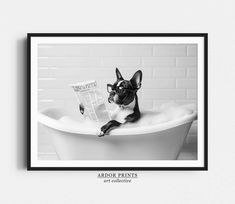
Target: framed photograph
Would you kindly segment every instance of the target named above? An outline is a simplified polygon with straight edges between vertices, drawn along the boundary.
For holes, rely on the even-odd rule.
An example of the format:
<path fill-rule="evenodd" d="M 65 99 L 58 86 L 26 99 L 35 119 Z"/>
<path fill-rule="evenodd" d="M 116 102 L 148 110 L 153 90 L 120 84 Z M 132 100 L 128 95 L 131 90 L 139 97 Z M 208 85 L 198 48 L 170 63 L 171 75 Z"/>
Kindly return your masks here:
<path fill-rule="evenodd" d="M 140 33 L 97 34 L 73 33 L 66 34 L 50 33 L 29 33 L 27 37 L 28 59 L 28 156 L 27 166 L 28 170 L 208 170 L 207 129 L 207 90 L 208 38 L 206 33 L 150 33 L 146 34 Z"/>

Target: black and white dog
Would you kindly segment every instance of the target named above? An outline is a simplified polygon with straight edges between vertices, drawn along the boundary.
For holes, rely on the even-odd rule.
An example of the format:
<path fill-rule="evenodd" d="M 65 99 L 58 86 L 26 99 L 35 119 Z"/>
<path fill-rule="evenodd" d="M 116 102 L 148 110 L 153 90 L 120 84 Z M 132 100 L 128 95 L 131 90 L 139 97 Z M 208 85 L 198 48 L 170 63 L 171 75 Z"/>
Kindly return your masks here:
<path fill-rule="evenodd" d="M 102 126 L 98 135 L 100 137 L 106 135 L 113 129 L 118 127 L 123 124 L 130 122 L 130 123 L 135 122 L 140 118 L 141 114 L 139 109 L 137 92 L 139 88 L 140 90 L 142 78 L 142 73 L 140 70 L 136 72 L 130 80 L 124 80 L 118 68 L 116 68 L 116 75 L 117 79 L 115 83 L 112 85 L 111 84 L 107 84 L 107 89 L 109 93 L 108 103 L 114 103 L 118 106 L 117 108 L 111 115 L 112 120 L 110 121 L 106 124 Z"/>

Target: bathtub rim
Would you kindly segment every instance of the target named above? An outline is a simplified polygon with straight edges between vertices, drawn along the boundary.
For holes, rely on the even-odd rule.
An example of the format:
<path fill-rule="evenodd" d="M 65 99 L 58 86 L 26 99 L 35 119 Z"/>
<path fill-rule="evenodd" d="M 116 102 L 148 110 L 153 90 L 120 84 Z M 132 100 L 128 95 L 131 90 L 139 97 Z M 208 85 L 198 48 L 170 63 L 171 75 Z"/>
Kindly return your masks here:
<path fill-rule="evenodd" d="M 165 123 L 158 124 L 150 126 L 139 127 L 135 128 L 123 128 L 112 130 L 109 135 L 115 136 L 130 135 L 135 135 L 148 134 L 162 131 L 176 127 L 184 124 L 191 123 L 195 120 L 197 119 L 197 112 L 193 110 L 193 113 L 189 115 L 186 115 L 175 120 L 165 122 Z M 46 115 L 49 111 L 54 110 L 52 111 L 57 111 L 57 110 L 61 112 L 66 111 L 67 111 L 71 112 L 67 109 L 51 108 L 47 108 L 38 112 L 38 122 L 50 128 L 64 132 L 76 134 L 91 135 L 97 136 L 98 130 L 94 128 L 95 129 L 83 129 L 79 127 L 69 125 Z M 64 116 L 66 115 L 60 115 L 62 116 L 60 117 Z"/>

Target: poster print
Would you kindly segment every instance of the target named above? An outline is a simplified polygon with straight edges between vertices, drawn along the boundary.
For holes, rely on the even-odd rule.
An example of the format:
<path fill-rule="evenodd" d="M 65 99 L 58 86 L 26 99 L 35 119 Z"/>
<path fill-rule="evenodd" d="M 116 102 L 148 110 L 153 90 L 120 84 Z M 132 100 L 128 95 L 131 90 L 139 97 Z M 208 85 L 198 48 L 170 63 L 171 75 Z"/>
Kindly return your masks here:
<path fill-rule="evenodd" d="M 28 34 L 28 91 L 29 115 L 28 125 L 29 129 L 28 142 L 28 170 L 207 170 L 207 34 L 67 34 L 33 34 Z"/>

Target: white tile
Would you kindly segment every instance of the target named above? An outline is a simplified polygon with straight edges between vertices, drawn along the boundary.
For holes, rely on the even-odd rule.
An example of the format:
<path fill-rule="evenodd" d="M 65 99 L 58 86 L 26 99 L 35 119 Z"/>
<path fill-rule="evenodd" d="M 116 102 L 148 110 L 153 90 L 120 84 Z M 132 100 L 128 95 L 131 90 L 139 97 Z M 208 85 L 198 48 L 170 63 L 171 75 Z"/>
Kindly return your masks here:
<path fill-rule="evenodd" d="M 54 80 L 38 80 L 38 85 L 39 89 L 44 89 L 42 90 L 49 89 L 73 89 L 69 86 L 72 84 L 73 84 L 84 81 L 89 80 L 96 80 L 99 86 L 102 86 L 102 84 L 100 84 L 100 79 L 104 78 L 102 76 L 98 76 L 93 73 L 88 77 L 80 78 L 58 78 Z M 107 72 L 106 75 L 106 79 L 110 79 L 109 83 L 110 82 L 112 82 L 116 81 L 116 77 L 111 74 L 111 72 L 109 76 Z"/>
<path fill-rule="evenodd" d="M 52 100 L 58 99 L 62 100 L 69 99 L 76 99 L 75 93 L 69 88 L 67 89 L 49 89 L 43 90 L 38 92 L 38 98 L 39 100 L 46 99 L 54 99 Z"/>
<path fill-rule="evenodd" d="M 175 56 L 186 56 L 187 54 L 187 47 L 184 45 L 180 45 L 174 44 L 176 45 L 155 45 L 154 48 L 154 55 L 157 56 L 168 56 L 166 57 Z"/>
<path fill-rule="evenodd" d="M 108 72 L 112 71 L 108 69 L 103 69 L 100 67 L 92 66 L 94 67 L 76 67 L 78 68 L 72 67 L 59 67 L 55 69 L 52 76 L 56 78 L 58 77 L 61 78 L 78 78 L 76 79 L 81 80 L 92 79 L 90 78 L 95 76 L 94 75 L 97 77 L 101 76 L 100 75 L 104 77 L 105 79 L 105 74 Z M 97 73 L 97 76 L 95 74 Z"/>
<path fill-rule="evenodd" d="M 65 57 L 69 57 L 84 56 L 88 56 L 89 54 L 89 47 L 88 45 L 74 44 L 68 45 L 70 44 L 62 44 L 52 45 L 52 44 L 49 46 L 40 46 L 39 44 L 38 51 L 38 56 L 41 57 L 61 57 L 59 56 Z"/>
<path fill-rule="evenodd" d="M 176 82 L 176 87 L 179 88 L 196 88 L 197 86 L 197 80 L 195 79 L 177 79 Z"/>
<path fill-rule="evenodd" d="M 122 45 L 121 48 L 121 55 L 124 56 L 141 56 L 139 57 L 146 56 L 152 56 L 153 50 L 153 49 L 152 45 Z"/>
<path fill-rule="evenodd" d="M 97 66 L 101 65 L 101 58 L 97 57 L 50 57 L 46 58 L 38 58 L 38 66 L 41 67 L 53 67 L 57 66 L 58 67 L 75 66 Z"/>
<path fill-rule="evenodd" d="M 100 68 L 95 68 L 88 70 L 90 71 L 86 73 L 89 74 L 89 77 L 94 79 L 94 80 L 98 78 L 103 79 L 116 79 L 116 74 L 115 69 L 117 68 L 113 67 L 104 67 Z"/>
<path fill-rule="evenodd" d="M 197 97 L 197 90 L 195 89 L 188 89 L 187 92 L 187 98 L 192 99 L 196 99 Z"/>
<path fill-rule="evenodd" d="M 175 66 L 175 64 L 176 62 L 174 57 L 143 57 L 142 60 L 142 64 L 144 65 L 151 66 L 155 65 L 156 66 Z"/>
<path fill-rule="evenodd" d="M 39 68 L 38 71 L 38 75 L 39 79 L 41 77 L 54 77 L 55 75 L 55 69 L 45 68 L 41 69 L 43 68 Z"/>
<path fill-rule="evenodd" d="M 90 55 L 93 56 L 120 56 L 120 45 L 100 45 L 96 44 L 98 45 L 90 45 Z"/>
<path fill-rule="evenodd" d="M 38 108 L 39 110 L 41 109 L 54 107 L 52 108 L 63 108 L 64 106 L 64 100 L 56 100 L 52 99 L 50 100 L 39 100 L 38 103 Z"/>
<path fill-rule="evenodd" d="M 110 65 L 114 67 L 123 66 L 140 66 L 141 62 L 141 59 L 138 57 L 102 57 L 102 65 L 106 66 L 110 66 Z"/>
<path fill-rule="evenodd" d="M 128 66 L 118 66 L 119 69 L 124 79 L 131 79 L 131 78 L 134 74 L 136 71 L 141 70 L 143 75 L 143 78 L 149 78 L 153 77 L 153 69 L 152 67 L 138 66 L 132 66 L 134 67 Z M 115 74 L 115 69 L 112 68 L 113 74 Z"/>
<path fill-rule="evenodd" d="M 187 77 L 194 78 L 198 77 L 197 76 L 197 68 L 195 67 L 191 68 L 187 68 Z"/>
<path fill-rule="evenodd" d="M 186 69 L 184 68 L 177 68 L 173 67 L 171 68 L 154 68 L 153 71 L 153 76 L 159 78 L 168 78 L 175 77 L 179 78 L 187 76 L 186 75 Z"/>
<path fill-rule="evenodd" d="M 187 56 L 197 56 L 197 45 L 189 45 L 191 46 L 187 46 Z"/>
<path fill-rule="evenodd" d="M 142 88 L 147 88 L 152 89 L 157 88 L 155 89 L 160 88 L 158 89 L 165 88 L 175 88 L 175 79 L 143 79 L 142 86 Z"/>
<path fill-rule="evenodd" d="M 179 67 L 186 67 L 197 66 L 197 58 L 195 57 L 177 57 L 176 60 L 176 66 Z"/>
<path fill-rule="evenodd" d="M 185 99 L 186 97 L 186 90 L 180 89 L 176 90 L 170 89 L 161 89 L 163 90 L 157 89 L 158 90 L 150 89 L 144 89 L 146 90 L 142 90 L 142 97 L 145 99 Z"/>

